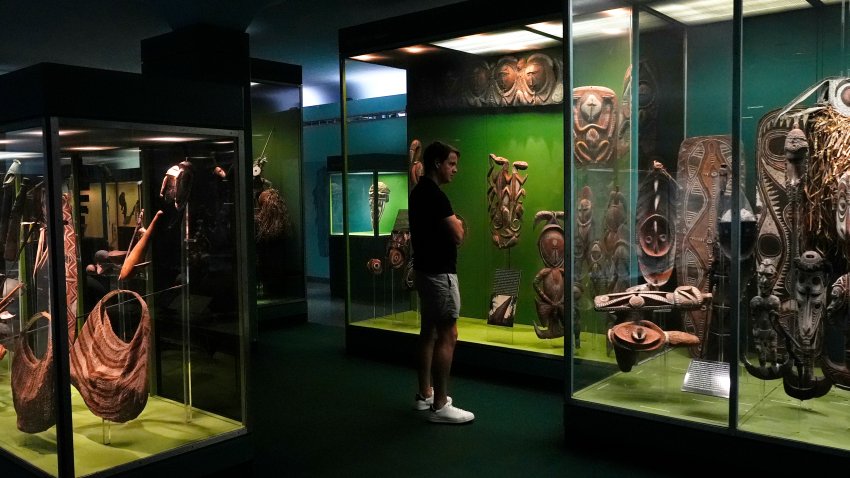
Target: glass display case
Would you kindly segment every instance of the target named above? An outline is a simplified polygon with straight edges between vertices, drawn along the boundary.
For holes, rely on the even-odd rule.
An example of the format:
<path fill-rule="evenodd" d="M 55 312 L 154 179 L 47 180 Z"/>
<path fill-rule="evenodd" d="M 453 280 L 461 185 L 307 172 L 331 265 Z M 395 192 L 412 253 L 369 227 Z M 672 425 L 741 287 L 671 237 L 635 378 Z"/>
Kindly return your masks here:
<path fill-rule="evenodd" d="M 372 82 L 401 70 L 406 82 L 411 187 L 416 182 L 417 149 L 437 139 L 454 144 L 461 152 L 457 176 L 442 188 L 466 223 L 468 238 L 459 250 L 458 271 L 462 299 L 458 355 L 462 361 L 475 356 L 486 366 L 545 376 L 541 356 L 565 368 L 556 372 L 566 381 L 565 428 L 568 437 L 606 436 L 639 427 L 643 436 L 680 451 L 699 446 L 738 453 L 769 443 L 790 451 L 846 458 L 850 445 L 846 432 L 848 381 L 846 197 L 850 188 L 846 150 L 850 96 L 845 2 L 670 1 L 596 2 L 578 0 L 555 5 L 538 4 L 535 11 L 475 15 L 481 4 L 468 2 L 341 31 L 344 83 L 353 89 L 365 70 Z M 416 295 L 410 291 L 407 323 L 348 295 L 348 349 L 364 344 L 388 346 L 418 332 Z M 504 35 L 508 45 L 489 51 L 490 41 Z M 349 260 L 351 278 L 363 263 Z"/>
<path fill-rule="evenodd" d="M 246 167 L 240 123 L 241 109 L 227 111 L 226 105 L 241 105 L 239 88 L 198 84 L 189 91 L 182 85 L 133 75 L 55 65 L 42 65 L 0 76 L 0 98 L 22 98 L 0 114 L 0 169 L 3 175 L 0 220 L 4 245 L 0 323 L 0 402 L 0 450 L 33 474 L 55 476 L 107 474 L 148 464 L 208 444 L 246 435 L 245 377 L 248 306 L 244 284 L 249 282 L 245 263 L 236 259 L 244 252 L 246 236 Z M 223 102 L 209 109 L 220 112 L 201 120 L 180 106 L 165 112 L 140 105 L 160 103 L 173 93 L 202 111 L 214 98 Z M 133 96 L 139 108 L 113 111 L 115 93 Z M 143 123 L 118 120 L 135 116 L 160 122 Z M 171 88 L 164 98 L 159 86 Z"/>
<path fill-rule="evenodd" d="M 409 308 L 409 288 L 404 285 L 405 264 L 404 253 L 398 254 L 392 245 L 405 238 L 408 231 L 407 220 L 407 157 L 403 155 L 374 153 L 349 155 L 349 173 L 343 174 L 341 156 L 328 157 L 327 166 L 330 196 L 329 201 L 330 211 L 329 264 L 331 295 L 345 299 L 346 290 L 355 301 L 392 316 Z M 361 266 L 353 269 L 347 286 L 345 269 L 346 257 L 346 240 L 348 240 L 350 261 Z M 343 212 L 343 181 L 345 177 L 348 236 L 344 234 L 346 224 Z"/>
<path fill-rule="evenodd" d="M 565 346 L 563 267 L 564 189 L 564 110 L 569 101 L 564 94 L 564 58 L 560 3 L 545 2 L 522 12 L 494 12 L 478 17 L 480 7 L 464 4 L 442 11 L 429 11 L 341 31 L 342 69 L 346 92 L 361 92 L 366 84 L 376 88 L 389 78 L 403 83 L 407 102 L 405 138 L 386 139 L 410 147 L 400 151 L 402 170 L 391 175 L 375 167 L 376 178 L 363 178 L 360 160 L 348 155 L 340 176 L 332 178 L 347 191 L 335 197 L 348 199 L 338 214 L 347 216 L 348 279 L 347 340 L 349 351 L 378 349 L 391 353 L 415 338 L 419 331 L 419 313 L 413 278 L 406 206 L 406 197 L 419 179 L 422 151 L 436 139 L 451 144 L 461 150 L 458 172 L 453 181 L 443 187 L 456 213 L 463 218 L 467 234 L 458 251 L 458 275 L 462 305 L 458 325 L 458 359 L 486 363 L 488 367 L 511 369 L 549 377 L 562 377 Z M 377 214 L 377 228 L 370 224 L 366 206 L 367 186 L 389 191 L 389 200 Z M 366 246 L 358 239 L 363 227 L 380 237 L 382 243 Z M 365 141 L 354 127 L 345 128 L 346 145 Z M 376 33 L 382 28 L 394 33 L 391 39 Z M 429 29 L 408 27 L 415 24 L 429 25 Z M 333 227 L 346 224 L 340 218 Z"/>
<path fill-rule="evenodd" d="M 591 11 L 576 1 L 571 12 L 572 74 L 575 106 L 569 198 L 574 217 L 570 268 L 583 293 L 593 291 L 571 308 L 572 322 L 605 347 L 614 363 L 589 362 L 575 349 L 569 365 L 566 427 L 604 427 L 609 413 L 626 424 L 646 423 L 671 433 L 668 442 L 720 443 L 731 435 L 741 439 L 729 448 L 751 442 L 789 444 L 794 450 L 844 452 L 850 448 L 843 424 L 849 399 L 843 380 L 847 353 L 843 231 L 843 165 L 838 158 L 844 136 L 842 87 L 847 66 L 845 11 L 837 4 L 744 2 L 642 2 L 633 11 L 621 10 L 626 20 L 621 36 L 585 40 L 582 36 L 590 17 L 602 16 L 606 23 L 595 26 L 594 31 L 613 31 L 611 11 Z M 604 152 L 591 134 L 605 124 L 589 121 L 596 95 L 606 102 L 598 87 L 608 86 L 615 135 L 617 159 L 607 166 L 594 159 Z M 588 319 L 605 323 L 591 326 Z"/>
<path fill-rule="evenodd" d="M 302 110 L 301 69 L 297 66 L 252 58 L 250 91 L 253 164 L 253 179 L 258 312 L 260 321 L 279 320 L 283 318 L 306 319 L 305 247 L 304 238 L 302 151 Z"/>

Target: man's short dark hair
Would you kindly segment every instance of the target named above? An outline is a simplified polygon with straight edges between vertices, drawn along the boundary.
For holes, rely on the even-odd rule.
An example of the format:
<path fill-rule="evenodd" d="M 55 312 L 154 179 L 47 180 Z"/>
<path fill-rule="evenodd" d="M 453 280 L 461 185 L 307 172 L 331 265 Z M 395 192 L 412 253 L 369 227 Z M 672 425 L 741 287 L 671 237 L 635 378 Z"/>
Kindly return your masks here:
<path fill-rule="evenodd" d="M 460 153 L 458 149 L 448 144 L 438 141 L 434 141 L 425 148 L 423 155 L 423 163 L 426 174 L 437 169 L 436 163 L 441 163 L 447 159 L 453 151 L 459 159 L 460 157 Z"/>

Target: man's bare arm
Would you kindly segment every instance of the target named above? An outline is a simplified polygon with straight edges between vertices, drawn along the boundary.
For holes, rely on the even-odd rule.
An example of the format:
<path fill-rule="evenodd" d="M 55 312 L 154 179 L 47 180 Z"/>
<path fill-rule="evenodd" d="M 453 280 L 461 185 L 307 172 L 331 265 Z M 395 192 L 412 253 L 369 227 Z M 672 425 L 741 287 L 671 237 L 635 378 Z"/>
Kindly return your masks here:
<path fill-rule="evenodd" d="M 445 218 L 444 220 L 455 243 L 459 245 L 463 242 L 464 236 L 463 222 L 455 215 L 453 215 Z"/>

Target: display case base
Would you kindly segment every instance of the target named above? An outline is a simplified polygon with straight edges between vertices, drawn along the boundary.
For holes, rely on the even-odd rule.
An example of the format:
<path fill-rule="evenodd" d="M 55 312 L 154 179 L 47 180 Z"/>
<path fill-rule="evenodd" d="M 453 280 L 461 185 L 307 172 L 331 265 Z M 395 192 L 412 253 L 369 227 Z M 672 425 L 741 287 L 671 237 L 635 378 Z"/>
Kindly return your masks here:
<path fill-rule="evenodd" d="M 532 331 L 533 341 L 528 336 L 527 331 L 519 330 L 511 331 L 498 327 L 488 326 L 479 320 L 460 318 L 458 322 L 459 339 L 455 351 L 453 369 L 468 367 L 489 372 L 540 378 L 556 382 L 563 382 L 565 375 L 563 357 L 563 338 L 559 345 L 553 341 L 541 344 Z M 349 325 L 346 335 L 346 345 L 348 353 L 399 363 L 415 363 L 415 354 L 419 328 L 418 321 L 396 321 L 386 318 L 358 322 Z"/>
<path fill-rule="evenodd" d="M 290 299 L 264 300 L 258 300 L 257 304 L 259 325 L 261 327 L 272 327 L 280 325 L 286 325 L 306 322 L 308 317 L 307 301 L 303 298 L 292 298 Z"/>

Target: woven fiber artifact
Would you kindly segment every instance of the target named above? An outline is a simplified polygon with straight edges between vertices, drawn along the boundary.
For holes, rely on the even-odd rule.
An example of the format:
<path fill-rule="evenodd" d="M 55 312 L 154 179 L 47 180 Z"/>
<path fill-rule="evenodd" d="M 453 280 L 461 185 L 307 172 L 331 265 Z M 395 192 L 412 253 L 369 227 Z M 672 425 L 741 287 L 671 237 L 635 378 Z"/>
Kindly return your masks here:
<path fill-rule="evenodd" d="M 140 295 L 131 290 L 114 290 L 105 295 L 93 308 L 71 349 L 71 382 L 78 389 L 86 404 L 95 416 L 115 422 L 122 423 L 136 418 L 145 407 L 148 396 L 148 380 L 147 373 L 150 336 L 150 317 L 147 305 Z M 110 299 L 119 294 L 129 295 L 139 303 L 141 310 L 140 322 L 132 339 L 126 343 L 114 333 L 106 305 Z"/>
<path fill-rule="evenodd" d="M 47 347 L 42 357 L 37 357 L 26 338 L 27 332 L 40 318 L 46 318 L 48 322 L 52 319 L 47 312 L 40 312 L 30 319 L 16 340 L 16 352 L 12 361 L 11 380 L 12 387 L 13 403 L 17 416 L 17 428 L 21 431 L 28 433 L 38 433 L 46 430 L 55 424 L 55 410 L 54 403 L 55 387 L 54 383 L 55 371 L 53 360 L 52 334 L 48 333 Z"/>

